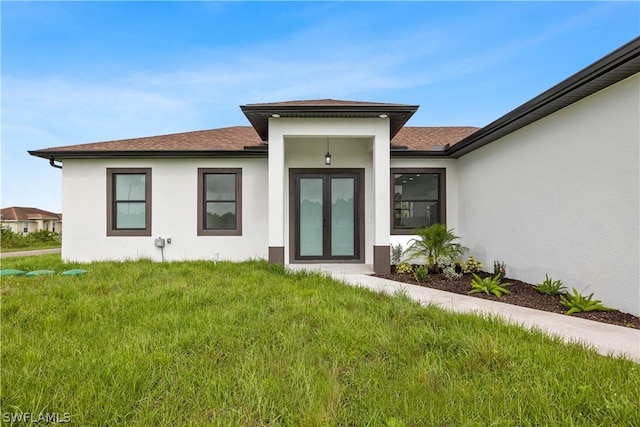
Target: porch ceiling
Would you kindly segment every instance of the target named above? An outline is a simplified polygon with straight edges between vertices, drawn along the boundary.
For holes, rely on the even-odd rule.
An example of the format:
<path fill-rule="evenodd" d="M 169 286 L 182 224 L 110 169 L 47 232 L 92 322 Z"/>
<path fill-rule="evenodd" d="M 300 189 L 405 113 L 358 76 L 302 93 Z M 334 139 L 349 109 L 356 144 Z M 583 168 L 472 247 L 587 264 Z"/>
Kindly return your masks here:
<path fill-rule="evenodd" d="M 330 100 L 316 100 L 312 101 L 297 101 L 278 103 L 256 104 L 242 105 L 241 109 L 263 141 L 268 141 L 268 119 L 272 117 L 288 118 L 378 118 L 382 115 L 388 115 L 390 126 L 390 139 L 392 139 L 411 117 L 420 106 L 414 105 Z"/>

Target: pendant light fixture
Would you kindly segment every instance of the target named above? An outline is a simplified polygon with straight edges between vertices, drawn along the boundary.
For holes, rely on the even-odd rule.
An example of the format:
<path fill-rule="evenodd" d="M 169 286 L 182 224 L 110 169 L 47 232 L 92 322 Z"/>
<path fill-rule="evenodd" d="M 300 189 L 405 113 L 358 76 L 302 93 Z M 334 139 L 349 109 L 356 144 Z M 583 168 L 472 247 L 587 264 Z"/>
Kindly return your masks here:
<path fill-rule="evenodd" d="M 329 151 L 329 138 L 327 138 L 327 152 L 325 155 L 325 165 L 331 165 L 331 155 Z"/>

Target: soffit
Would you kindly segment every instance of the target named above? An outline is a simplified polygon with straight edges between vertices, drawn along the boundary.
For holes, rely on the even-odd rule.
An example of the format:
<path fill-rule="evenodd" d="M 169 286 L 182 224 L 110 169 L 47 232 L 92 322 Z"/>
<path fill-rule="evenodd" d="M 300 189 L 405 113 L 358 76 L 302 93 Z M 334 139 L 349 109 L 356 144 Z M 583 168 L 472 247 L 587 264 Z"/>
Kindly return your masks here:
<path fill-rule="evenodd" d="M 367 102 L 326 99 L 325 100 L 291 101 L 284 102 L 241 105 L 241 109 L 258 134 L 262 141 L 268 141 L 268 126 L 269 118 L 275 117 L 280 118 L 336 118 L 341 119 L 364 118 L 380 118 L 380 115 L 387 115 L 390 123 L 390 140 L 394 137 L 416 111 L 419 106 L 413 105 Z"/>

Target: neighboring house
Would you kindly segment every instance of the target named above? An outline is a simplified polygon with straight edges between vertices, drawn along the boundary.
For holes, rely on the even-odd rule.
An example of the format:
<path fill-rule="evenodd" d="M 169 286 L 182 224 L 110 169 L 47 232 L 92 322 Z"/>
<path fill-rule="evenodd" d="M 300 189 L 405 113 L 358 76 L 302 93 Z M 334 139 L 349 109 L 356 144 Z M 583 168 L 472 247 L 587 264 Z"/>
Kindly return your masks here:
<path fill-rule="evenodd" d="M 640 316 L 639 239 L 640 37 L 483 128 L 457 127 L 410 127 L 404 126 L 419 106 L 413 105 L 325 100 L 254 104 L 240 106 L 252 127 L 236 127 L 29 151 L 32 155 L 63 163 L 63 197 L 66 225 L 62 251 L 63 259 L 83 261 L 145 257 L 156 259 L 230 259 L 266 258 L 273 263 L 358 263 L 368 265 L 377 273 L 389 272 L 390 244 L 409 242 L 413 228 L 443 222 L 461 237 L 461 241 L 490 271 L 494 259 L 508 263 L 508 276 L 538 284 L 547 274 L 585 292 L 593 292 L 606 304 Z M 162 254 L 155 245 L 158 237 L 170 238 Z"/>
<path fill-rule="evenodd" d="M 40 230 L 46 230 L 59 233 L 62 233 L 62 214 L 59 214 L 31 207 L 9 207 L 1 209 L 0 218 L 0 226 L 11 230 L 15 233 L 29 233 Z"/>

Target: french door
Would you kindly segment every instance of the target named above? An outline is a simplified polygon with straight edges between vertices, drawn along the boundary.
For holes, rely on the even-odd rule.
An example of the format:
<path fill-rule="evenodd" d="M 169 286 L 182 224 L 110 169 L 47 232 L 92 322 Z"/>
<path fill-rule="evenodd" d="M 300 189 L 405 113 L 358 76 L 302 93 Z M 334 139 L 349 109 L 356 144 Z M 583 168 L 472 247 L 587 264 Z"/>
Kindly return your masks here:
<path fill-rule="evenodd" d="M 360 260 L 361 209 L 361 173 L 357 171 L 334 171 L 323 172 L 300 172 L 293 174 L 294 204 L 293 214 L 294 218 L 294 243 L 296 260 Z"/>

